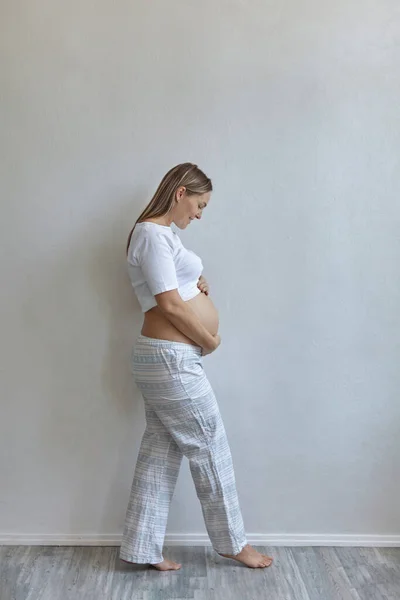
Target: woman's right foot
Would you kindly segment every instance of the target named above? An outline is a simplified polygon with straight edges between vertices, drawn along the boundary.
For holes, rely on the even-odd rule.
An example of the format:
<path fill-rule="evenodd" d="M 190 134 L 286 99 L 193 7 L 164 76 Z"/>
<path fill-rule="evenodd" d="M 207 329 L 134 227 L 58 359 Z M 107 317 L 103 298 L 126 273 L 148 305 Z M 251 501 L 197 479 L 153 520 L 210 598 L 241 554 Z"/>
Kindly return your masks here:
<path fill-rule="evenodd" d="M 172 561 L 165 559 L 160 563 L 150 565 L 152 566 L 158 570 L 163 571 L 174 570 L 178 570 L 180 569 L 182 565 Z"/>
<path fill-rule="evenodd" d="M 267 556 L 260 553 L 251 546 L 248 543 L 241 551 L 238 555 L 220 554 L 221 556 L 239 561 L 240 562 L 251 568 L 262 568 L 269 567 L 273 561 L 272 557 Z"/>

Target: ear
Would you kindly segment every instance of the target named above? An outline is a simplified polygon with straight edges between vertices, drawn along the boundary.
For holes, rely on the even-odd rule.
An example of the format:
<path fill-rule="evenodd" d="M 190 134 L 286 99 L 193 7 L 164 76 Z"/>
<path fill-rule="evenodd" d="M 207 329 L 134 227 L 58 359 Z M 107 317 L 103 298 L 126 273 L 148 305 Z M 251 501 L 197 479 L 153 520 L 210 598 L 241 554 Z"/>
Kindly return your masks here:
<path fill-rule="evenodd" d="M 175 198 L 178 203 L 184 196 L 186 191 L 186 188 L 183 186 L 181 186 L 177 189 L 176 193 Z"/>

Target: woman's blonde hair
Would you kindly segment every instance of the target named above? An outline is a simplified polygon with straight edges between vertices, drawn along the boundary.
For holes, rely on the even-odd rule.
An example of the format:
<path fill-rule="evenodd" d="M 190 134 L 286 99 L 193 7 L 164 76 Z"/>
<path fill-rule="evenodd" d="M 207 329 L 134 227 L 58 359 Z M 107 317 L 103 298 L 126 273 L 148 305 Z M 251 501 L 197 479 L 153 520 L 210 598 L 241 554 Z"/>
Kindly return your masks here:
<path fill-rule="evenodd" d="M 159 185 L 152 199 L 140 215 L 137 220 L 129 235 L 127 243 L 127 253 L 129 248 L 133 231 L 136 224 L 149 219 L 163 216 L 169 212 L 173 206 L 177 189 L 182 186 L 186 188 L 186 195 L 204 194 L 212 191 L 212 182 L 195 164 L 189 163 L 184 163 L 176 166 L 166 173 Z"/>

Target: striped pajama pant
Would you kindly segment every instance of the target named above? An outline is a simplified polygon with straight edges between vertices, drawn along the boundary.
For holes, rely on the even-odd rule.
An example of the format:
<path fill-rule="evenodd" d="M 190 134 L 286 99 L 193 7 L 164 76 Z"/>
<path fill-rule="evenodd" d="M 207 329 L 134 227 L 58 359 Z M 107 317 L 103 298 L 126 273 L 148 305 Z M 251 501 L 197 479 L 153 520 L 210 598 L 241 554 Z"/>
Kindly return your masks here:
<path fill-rule="evenodd" d="M 203 369 L 201 348 L 183 343 L 160 340 L 139 335 L 132 357 L 132 373 L 144 399 L 146 420 L 146 427 L 142 440 L 136 465 L 124 527 L 120 555 L 123 560 L 136 563 L 158 563 L 163 561 L 162 551 L 169 509 L 183 456 L 187 457 L 209 537 L 214 549 L 219 553 L 238 554 L 247 542 L 237 494 L 230 449 L 216 399 Z"/>

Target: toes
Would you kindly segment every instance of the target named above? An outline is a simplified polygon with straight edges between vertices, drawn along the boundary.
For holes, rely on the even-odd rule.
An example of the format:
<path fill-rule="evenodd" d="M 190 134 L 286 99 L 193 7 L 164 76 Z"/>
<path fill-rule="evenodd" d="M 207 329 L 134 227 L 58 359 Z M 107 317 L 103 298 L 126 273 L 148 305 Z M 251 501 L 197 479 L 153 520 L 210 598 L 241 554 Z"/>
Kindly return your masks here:
<path fill-rule="evenodd" d="M 262 555 L 262 559 L 260 564 L 263 568 L 266 567 L 270 566 L 272 563 L 272 558 L 265 555 Z"/>

